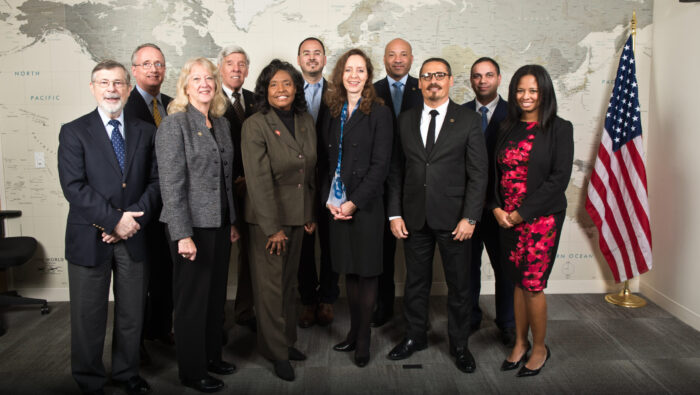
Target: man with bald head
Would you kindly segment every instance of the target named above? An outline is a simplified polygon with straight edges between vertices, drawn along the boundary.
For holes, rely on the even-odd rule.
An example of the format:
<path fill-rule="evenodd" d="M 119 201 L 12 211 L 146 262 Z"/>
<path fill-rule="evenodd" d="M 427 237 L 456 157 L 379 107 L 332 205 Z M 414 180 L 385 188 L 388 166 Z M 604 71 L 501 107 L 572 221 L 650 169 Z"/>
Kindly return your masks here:
<path fill-rule="evenodd" d="M 394 123 L 394 135 L 397 135 L 397 120 L 400 113 L 411 108 L 422 106 L 423 100 L 421 91 L 418 87 L 418 80 L 408 74 L 413 61 L 412 47 L 408 42 L 400 38 L 395 38 L 388 43 L 385 48 L 384 61 L 387 76 L 374 83 L 376 93 L 392 111 Z M 372 325 L 379 328 L 392 318 L 395 292 L 394 275 L 394 260 L 396 244 L 396 239 L 392 234 L 387 223 L 385 227 L 383 253 L 383 272 L 379 279 L 377 305 L 372 318 Z"/>

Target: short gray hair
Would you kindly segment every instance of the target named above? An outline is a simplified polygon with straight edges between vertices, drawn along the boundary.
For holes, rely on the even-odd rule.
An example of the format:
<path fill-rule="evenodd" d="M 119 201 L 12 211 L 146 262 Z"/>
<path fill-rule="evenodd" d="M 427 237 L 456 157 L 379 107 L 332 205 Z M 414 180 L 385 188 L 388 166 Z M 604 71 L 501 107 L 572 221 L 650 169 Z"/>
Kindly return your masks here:
<path fill-rule="evenodd" d="M 99 62 L 93 69 L 91 75 L 91 82 L 94 82 L 95 75 L 98 71 L 103 70 L 111 70 L 117 68 L 121 68 L 124 72 L 126 80 L 127 85 L 130 85 L 130 75 L 124 65 L 114 60 L 109 59 Z"/>
<path fill-rule="evenodd" d="M 131 64 L 134 65 L 136 64 L 136 56 L 139 51 L 144 48 L 150 47 L 155 49 L 159 51 L 163 57 L 164 62 L 165 61 L 165 57 L 162 50 L 156 44 L 150 43 L 146 43 L 139 45 L 133 52 L 131 58 Z"/>
<path fill-rule="evenodd" d="M 242 47 L 235 45 L 229 45 L 221 50 L 218 55 L 218 65 L 221 65 L 223 63 L 223 59 L 229 55 L 235 53 L 239 53 L 245 56 L 246 60 L 246 64 L 249 65 L 250 61 L 248 55 Z"/>

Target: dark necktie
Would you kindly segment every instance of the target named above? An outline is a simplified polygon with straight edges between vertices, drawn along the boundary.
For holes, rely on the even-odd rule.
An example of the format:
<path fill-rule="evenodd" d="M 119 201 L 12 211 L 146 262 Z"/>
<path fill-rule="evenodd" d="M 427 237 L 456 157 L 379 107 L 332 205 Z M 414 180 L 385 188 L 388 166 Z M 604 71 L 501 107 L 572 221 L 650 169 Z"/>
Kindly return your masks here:
<path fill-rule="evenodd" d="M 113 127 L 111 135 L 111 142 L 119 164 L 122 173 L 124 172 L 125 154 L 125 143 L 123 138 L 119 129 L 120 125 L 120 121 L 112 119 L 107 123 Z"/>
<path fill-rule="evenodd" d="M 401 109 L 403 92 L 402 93 L 401 87 L 403 86 L 403 82 L 397 81 L 392 84 L 394 88 L 392 95 L 392 99 L 395 115 L 398 118 Z"/>
<path fill-rule="evenodd" d="M 430 155 L 435 143 L 436 123 L 436 117 L 439 113 L 438 111 L 433 109 L 430 112 L 431 119 L 429 125 L 427 134 L 426 143 L 425 149 L 427 154 Z"/>
<path fill-rule="evenodd" d="M 488 119 L 487 114 L 489 110 L 486 106 L 482 106 L 478 109 L 481 114 L 481 124 L 482 132 L 485 132 L 488 125 Z"/>
<path fill-rule="evenodd" d="M 240 122 L 241 124 L 245 119 L 245 112 L 242 105 L 241 104 L 240 98 L 241 96 L 240 92 L 234 92 L 233 91 L 232 96 L 234 99 L 233 108 L 236 115 Z"/>

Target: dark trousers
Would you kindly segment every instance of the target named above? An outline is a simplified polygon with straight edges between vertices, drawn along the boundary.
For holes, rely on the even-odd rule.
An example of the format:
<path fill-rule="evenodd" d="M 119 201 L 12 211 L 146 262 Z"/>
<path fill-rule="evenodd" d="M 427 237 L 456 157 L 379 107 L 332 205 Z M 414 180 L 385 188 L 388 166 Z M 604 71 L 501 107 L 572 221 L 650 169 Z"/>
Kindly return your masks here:
<path fill-rule="evenodd" d="M 182 258 L 178 253 L 177 239 L 170 243 L 171 253 L 173 260 L 173 292 L 175 316 L 174 321 L 176 348 L 180 379 L 197 380 L 204 378 L 207 373 L 207 361 L 221 361 L 222 345 L 222 327 L 230 251 L 230 225 L 217 228 L 193 228 L 193 240 L 197 249 L 195 262 Z"/>
<path fill-rule="evenodd" d="M 251 275 L 249 247 L 249 232 L 248 225 L 244 223 L 238 227 L 240 238 L 237 244 L 238 249 L 237 266 L 237 287 L 234 306 L 234 320 L 237 322 L 244 322 L 255 317 L 254 306 L 254 300 Z"/>
<path fill-rule="evenodd" d="M 149 240 L 150 250 L 150 268 L 143 329 L 143 338 L 152 339 L 169 335 L 172 331 L 173 298 L 172 287 L 172 280 L 173 266 L 168 243 L 165 232 L 165 224 L 155 220 L 149 224 L 146 230 L 146 236 Z"/>
<path fill-rule="evenodd" d="M 112 376 L 114 380 L 125 381 L 139 373 L 139 344 L 141 336 L 148 270 L 148 263 L 132 261 L 124 242 L 119 242 L 114 245 L 113 256 L 106 262 L 100 262 L 94 267 L 86 267 L 68 263 L 68 267 L 71 317 L 71 364 L 72 374 L 81 391 L 85 392 L 101 389 L 107 381 L 105 369 L 102 359 L 107 321 L 110 281 L 113 273 L 114 313 L 112 344 Z"/>
<path fill-rule="evenodd" d="M 379 309 L 384 309 L 384 311 L 393 312 L 395 293 L 395 284 L 394 280 L 395 270 L 395 253 L 397 241 L 390 229 L 388 220 L 385 225 L 383 240 L 383 271 L 378 280 L 378 286 L 377 305 Z"/>
<path fill-rule="evenodd" d="M 297 311 L 296 306 L 297 280 L 298 266 L 304 230 L 302 226 L 283 226 L 282 229 L 288 238 L 285 251 L 280 255 L 270 254 L 266 247 L 268 238 L 257 224 L 249 224 L 251 263 L 251 271 L 255 296 L 255 308 L 257 316 L 257 348 L 263 356 L 271 360 L 288 360 L 288 347 L 293 346 L 297 339 L 296 326 Z"/>
<path fill-rule="evenodd" d="M 482 252 L 485 246 L 493 271 L 495 279 L 496 315 L 495 321 L 499 329 L 515 328 L 513 301 L 514 287 L 504 264 L 501 260 L 501 252 L 499 240 L 498 225 L 494 217 L 489 211 L 485 211 L 481 221 L 477 225 L 472 240 L 470 286 L 470 293 L 472 304 L 472 308 L 470 316 L 471 325 L 478 326 L 482 319 L 482 312 L 479 306 L 479 298 L 481 287 L 481 260 Z"/>
<path fill-rule="evenodd" d="M 337 299 L 339 295 L 338 281 L 339 277 L 332 269 L 329 247 L 328 211 L 323 209 L 318 218 L 317 231 L 310 235 L 304 232 L 304 236 L 302 241 L 301 254 L 298 273 L 298 286 L 302 304 L 305 305 L 314 305 L 318 303 L 324 303 L 333 304 Z M 315 248 L 316 232 L 319 237 L 320 253 L 320 273 L 317 273 L 315 255 L 316 248 Z"/>
<path fill-rule="evenodd" d="M 469 332 L 469 313 L 470 309 L 469 298 L 469 265 L 464 264 L 470 260 L 471 240 L 460 241 L 454 241 L 450 231 L 433 230 L 426 225 L 420 230 L 409 230 L 409 235 L 403 244 L 406 258 L 406 278 L 404 302 L 404 313 L 407 324 L 407 336 L 421 343 L 427 342 L 429 300 L 433 269 L 433 260 L 435 248 L 437 242 L 442 260 L 448 291 L 447 305 L 448 309 L 448 331 L 450 346 L 454 348 L 466 346 Z"/>

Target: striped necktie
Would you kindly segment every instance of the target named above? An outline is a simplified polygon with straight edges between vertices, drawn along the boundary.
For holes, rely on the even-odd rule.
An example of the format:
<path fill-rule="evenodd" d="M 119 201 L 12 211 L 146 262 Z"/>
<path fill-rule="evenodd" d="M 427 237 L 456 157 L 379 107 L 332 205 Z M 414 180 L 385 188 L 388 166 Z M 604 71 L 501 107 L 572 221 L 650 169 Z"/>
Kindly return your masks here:
<path fill-rule="evenodd" d="M 233 92 L 232 95 L 234 101 L 232 105 L 233 109 L 236 114 L 236 115 L 240 122 L 242 124 L 245 119 L 245 112 L 242 105 L 240 100 L 241 96 L 241 92 Z"/>
<path fill-rule="evenodd" d="M 153 108 L 153 112 L 152 110 L 154 120 L 157 127 L 160 125 L 162 118 L 158 108 L 158 102 L 156 98 L 157 97 L 153 97 L 152 102 Z"/>

